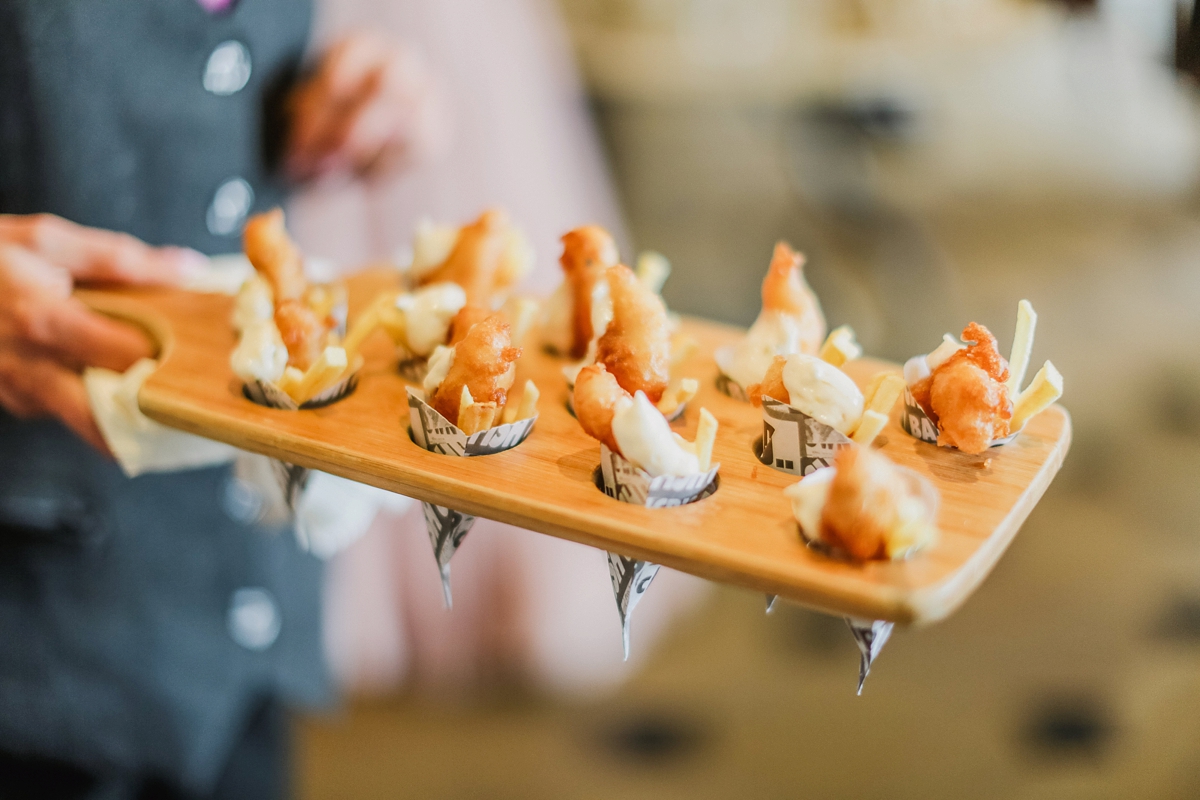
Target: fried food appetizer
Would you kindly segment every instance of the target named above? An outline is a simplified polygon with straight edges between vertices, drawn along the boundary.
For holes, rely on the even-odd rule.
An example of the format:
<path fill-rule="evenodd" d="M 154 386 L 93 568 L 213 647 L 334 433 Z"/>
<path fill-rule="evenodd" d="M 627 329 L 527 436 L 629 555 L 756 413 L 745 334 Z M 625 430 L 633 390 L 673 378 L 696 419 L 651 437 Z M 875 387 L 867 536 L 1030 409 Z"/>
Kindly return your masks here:
<path fill-rule="evenodd" d="M 632 400 L 631 395 L 623 389 L 612 374 L 607 371 L 602 363 L 585 366 L 578 374 L 573 392 L 573 402 L 577 418 L 581 426 L 588 435 L 600 441 L 614 451 L 621 452 L 612 434 L 612 419 L 618 402 Z"/>
<path fill-rule="evenodd" d="M 532 252 L 523 235 L 511 225 L 505 213 L 499 209 L 489 209 L 476 220 L 458 229 L 450 250 L 440 262 L 433 264 L 420 264 L 414 259 L 415 278 L 419 286 L 448 281 L 456 283 L 465 290 L 468 303 L 493 309 L 502 295 L 526 274 L 532 266 Z M 433 251 L 434 247 L 421 247 L 422 254 Z"/>
<path fill-rule="evenodd" d="M 470 327 L 465 337 L 451 348 L 439 348 L 430 359 L 430 369 L 425 381 L 428 404 L 449 421 L 457 425 L 465 389 L 473 403 L 493 404 L 496 409 L 503 408 L 507 400 L 507 393 L 515 378 L 515 363 L 521 354 L 521 349 L 511 346 L 509 324 L 502 314 L 494 314 Z"/>
<path fill-rule="evenodd" d="M 939 430 L 938 443 L 956 447 L 964 452 L 974 454 L 982 453 L 991 446 L 992 441 L 1009 436 L 1013 407 L 1007 384 L 1009 376 L 1008 363 L 998 351 L 996 339 L 987 328 L 973 321 L 961 332 L 965 347 L 942 347 L 953 352 L 945 356 L 937 351 L 930 355 L 931 374 L 909 387 L 912 396 Z"/>
<path fill-rule="evenodd" d="M 936 537 L 937 493 L 927 481 L 915 473 L 897 466 L 884 456 L 865 447 L 852 445 L 838 454 L 833 467 L 814 472 L 783 491 L 792 502 L 793 513 L 806 537 L 825 544 L 858 560 L 874 560 L 902 558 L 933 542 Z"/>
<path fill-rule="evenodd" d="M 331 316 L 322 317 L 302 301 L 294 299 L 277 304 L 274 320 L 289 354 L 288 365 L 304 371 L 308 369 L 317 359 L 326 346 L 328 335 L 337 324 Z"/>
<path fill-rule="evenodd" d="M 808 416 L 865 445 L 873 441 L 886 423 L 889 413 L 903 391 L 904 383 L 900 376 L 884 373 L 875 376 L 864 394 L 851 378 L 835 366 L 815 356 L 796 353 L 788 356 L 776 356 L 761 383 L 752 385 L 748 391 L 753 404 L 759 407 L 766 396 L 796 408 Z"/>
<path fill-rule="evenodd" d="M 975 454 L 982 453 L 997 441 L 1020 431 L 1029 420 L 1059 399 L 1063 391 L 1063 377 L 1050 361 L 1046 361 L 1025 390 L 1020 389 L 1032 352 L 1037 315 L 1029 301 L 1021 300 L 1010 359 L 1006 361 L 999 353 L 995 338 L 985 326 L 972 322 L 963 330 L 961 343 L 947 333 L 941 345 L 927 355 L 912 358 L 905 364 L 904 373 L 911 396 L 937 430 L 937 444 L 956 447 L 964 452 Z"/>
<path fill-rule="evenodd" d="M 489 317 L 492 313 L 480 306 L 468 304 L 462 307 L 455 316 L 451 319 L 448 332 L 448 343 L 451 347 L 464 339 L 471 327 Z"/>
<path fill-rule="evenodd" d="M 684 476 L 708 471 L 711 466 L 712 447 L 717 428 L 716 419 L 705 409 L 701 409 L 700 422 L 695 441 L 688 442 L 672 432 L 665 418 L 640 389 L 631 396 L 600 363 L 583 367 L 578 376 L 574 390 L 574 402 L 577 417 L 584 431 L 639 468 L 656 477 L 661 475 Z"/>
<path fill-rule="evenodd" d="M 817 354 L 826 335 L 826 322 L 818 300 L 803 278 L 804 257 L 783 241 L 776 244 L 772 260 L 762 284 L 762 310 L 744 338 L 719 365 L 724 373 L 744 388 L 760 382 L 775 356 L 794 353 Z"/>
<path fill-rule="evenodd" d="M 595 335 L 592 310 L 594 289 L 604 278 L 606 270 L 618 263 L 618 254 L 615 242 L 610 234 L 600 226 L 588 225 L 568 232 L 562 238 L 564 250 L 560 260 L 565 276 L 564 286 L 570 298 L 571 338 L 568 353 L 573 359 L 581 359 L 586 355 L 590 344 Z"/>
<path fill-rule="evenodd" d="M 288 234 L 282 209 L 276 209 L 250 217 L 245 226 L 243 234 L 243 243 L 245 254 L 258 274 L 262 275 L 271 286 L 275 303 L 302 298 L 309 286 L 303 272 L 303 256 Z"/>
<path fill-rule="evenodd" d="M 668 386 L 671 351 L 671 336 L 667 313 L 660 297 L 643 285 L 629 268 L 621 264 L 606 269 L 605 276 L 612 301 L 613 317 L 597 344 L 596 362 L 604 365 L 628 393 L 644 392 L 651 403 L 658 403 Z"/>

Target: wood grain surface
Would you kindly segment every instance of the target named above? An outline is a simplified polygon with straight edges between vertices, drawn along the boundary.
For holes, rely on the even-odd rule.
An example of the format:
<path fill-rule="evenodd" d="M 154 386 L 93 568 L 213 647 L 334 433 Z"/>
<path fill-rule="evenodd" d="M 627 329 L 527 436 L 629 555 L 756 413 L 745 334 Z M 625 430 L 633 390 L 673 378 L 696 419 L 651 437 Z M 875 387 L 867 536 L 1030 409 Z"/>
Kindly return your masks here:
<path fill-rule="evenodd" d="M 699 378 L 702 390 L 673 428 L 691 440 L 701 406 L 708 408 L 720 423 L 713 459 L 721 464 L 719 491 L 696 504 L 672 509 L 648 509 L 621 503 L 604 495 L 592 482 L 600 451 L 565 408 L 567 390 L 560 369 L 564 362 L 528 347 L 519 365 L 518 384 L 531 377 L 543 392 L 538 424 L 525 444 L 498 455 L 460 459 L 426 452 L 409 440 L 405 382 L 395 371 L 391 342 L 379 332 L 362 349 L 366 360 L 357 391 L 346 399 L 325 409 L 291 412 L 260 407 L 245 399 L 228 363 L 235 338 L 229 322 L 232 298 L 164 290 L 79 293 L 93 307 L 141 323 L 161 344 L 161 367 L 144 384 L 138 399 L 144 413 L 165 425 L 469 513 L 655 562 L 713 580 L 776 594 L 827 612 L 921 625 L 947 617 L 977 588 L 996 563 L 1061 466 L 1072 436 L 1067 411 L 1056 405 L 1034 419 L 1014 442 L 977 457 L 914 440 L 898 427 L 898 407 L 877 444 L 890 458 L 927 476 L 941 492 L 938 544 L 905 562 L 856 564 L 832 559 L 805 547 L 781 490 L 798 479 L 760 464 L 751 449 L 762 430 L 761 412 L 716 390 L 712 350 L 737 338 L 739 329 L 688 318 L 683 326 L 701 345 L 679 374 Z M 371 270 L 350 279 L 351 319 L 377 291 L 397 285 L 395 274 Z M 864 359 L 845 368 L 861 386 L 879 369 L 900 370 L 896 365 Z"/>

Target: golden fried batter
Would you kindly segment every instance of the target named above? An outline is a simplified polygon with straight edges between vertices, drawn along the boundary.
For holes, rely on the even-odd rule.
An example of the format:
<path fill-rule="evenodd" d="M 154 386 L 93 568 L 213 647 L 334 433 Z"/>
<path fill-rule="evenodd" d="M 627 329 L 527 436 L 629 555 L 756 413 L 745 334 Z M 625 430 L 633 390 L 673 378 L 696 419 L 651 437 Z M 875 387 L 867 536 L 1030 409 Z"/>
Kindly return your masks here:
<path fill-rule="evenodd" d="M 573 315 L 573 332 L 570 356 L 576 359 L 583 358 L 594 335 L 592 323 L 592 294 L 596 283 L 603 278 L 607 268 L 617 264 L 618 256 L 614 240 L 604 228 L 596 225 L 588 225 L 569 231 L 562 238 L 564 249 L 560 262 L 571 287 Z"/>
<path fill-rule="evenodd" d="M 612 422 L 616 403 L 622 398 L 632 399 L 630 394 L 621 387 L 613 375 L 608 372 L 602 364 L 594 364 L 583 368 L 578 374 L 574 388 L 573 402 L 577 418 L 581 426 L 587 434 L 602 442 L 615 452 L 620 452 L 612 432 Z"/>
<path fill-rule="evenodd" d="M 506 402 L 506 394 L 515 377 L 515 362 L 521 355 L 521 349 L 511 346 L 510 327 L 503 314 L 494 314 L 470 327 L 465 337 L 454 346 L 455 356 L 449 370 L 427 402 L 448 420 L 457 424 L 463 386 L 467 387 L 476 403 L 495 403 L 497 408 L 503 408 Z"/>
<path fill-rule="evenodd" d="M 797 319 L 800 330 L 800 352 L 816 355 L 826 335 L 826 322 L 818 300 L 802 276 L 804 256 L 794 250 L 783 240 L 776 244 L 771 264 L 762 284 L 762 308 L 766 311 L 777 311 Z"/>
<path fill-rule="evenodd" d="M 773 360 L 761 383 L 752 385 L 746 389 L 751 402 L 755 407 L 761 407 L 763 397 L 767 396 L 784 403 L 790 403 L 790 395 L 783 381 L 783 371 L 787 361 L 786 356 L 776 356 Z"/>
<path fill-rule="evenodd" d="M 670 333 L 666 311 L 661 298 L 640 283 L 631 269 L 623 265 L 616 265 L 605 270 L 613 305 L 613 318 L 604 334 L 598 341 L 596 362 L 604 364 L 623 389 L 632 395 L 641 389 L 652 403 L 657 404 L 669 384 Z"/>
<path fill-rule="evenodd" d="M 452 346 L 463 340 L 472 326 L 488 317 L 492 313 L 483 307 L 469 304 L 464 306 L 451 320 L 448 335 L 448 345 Z"/>
<path fill-rule="evenodd" d="M 304 371 L 319 357 L 325 346 L 329 331 L 335 326 L 335 321 L 329 316 L 322 317 L 300 300 L 290 299 L 277 303 L 274 318 L 289 355 L 288 365 Z"/>
<path fill-rule="evenodd" d="M 914 397 L 919 397 L 918 402 L 928 396 L 927 403 L 921 404 L 939 428 L 939 444 L 954 446 L 963 452 L 975 454 L 984 452 L 994 439 L 1007 437 L 1012 413 L 1012 402 L 1005 382 L 1008 377 L 1008 362 L 999 354 L 995 337 L 982 325 L 972 322 L 963 331 L 962 338 L 969 346 L 951 356 L 913 390 Z"/>
<path fill-rule="evenodd" d="M 869 448 L 853 445 L 839 452 L 835 462 L 836 471 L 823 509 L 820 523 L 822 540 L 860 560 L 887 559 L 895 552 L 922 545 L 934 536 L 933 522 L 924 506 L 915 515 L 912 506 L 912 489 L 895 466 L 883 455 L 873 452 Z"/>
<path fill-rule="evenodd" d="M 509 228 L 506 216 L 499 208 L 486 211 L 475 221 L 461 228 L 454 246 L 444 262 L 421 276 L 420 285 L 449 281 L 456 283 L 464 289 L 469 304 L 491 307 L 493 295 L 499 289 L 508 287 L 506 281 L 514 280 L 511 265 L 506 264 L 505 252 L 508 241 Z"/>
<path fill-rule="evenodd" d="M 246 223 L 243 234 L 243 243 L 246 256 L 253 266 L 272 286 L 275 302 L 299 299 L 305 294 L 307 283 L 303 273 L 303 256 L 287 234 L 283 210 L 277 207 L 271 211 L 252 216 Z"/>

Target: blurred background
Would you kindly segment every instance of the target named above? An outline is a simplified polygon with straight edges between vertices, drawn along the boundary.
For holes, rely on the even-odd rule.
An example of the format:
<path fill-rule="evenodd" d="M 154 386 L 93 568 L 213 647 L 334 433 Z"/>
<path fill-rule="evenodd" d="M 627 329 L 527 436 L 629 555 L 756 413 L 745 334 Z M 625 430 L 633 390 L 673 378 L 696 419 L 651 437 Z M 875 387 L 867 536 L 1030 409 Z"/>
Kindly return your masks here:
<path fill-rule="evenodd" d="M 1041 316 L 1034 362 L 1051 357 L 1064 375 L 1076 436 L 1066 466 L 991 577 L 957 615 L 929 629 L 896 632 L 857 698 L 857 650 L 842 621 L 782 603 L 767 617 L 758 594 L 722 587 L 689 589 L 689 607 L 651 631 L 634 616 L 635 666 L 565 692 L 508 674 L 430 691 L 401 669 L 354 682 L 345 707 L 299 725 L 295 785 L 303 798 L 783 798 L 1183 798 L 1200 796 L 1200 494 L 1193 485 L 1200 471 L 1200 104 L 1190 73 L 1200 62 L 1190 38 L 1191 0 L 561 0 L 500 3 L 539 41 L 570 45 L 583 84 L 563 61 L 563 87 L 583 87 L 620 208 L 606 222 L 621 230 L 625 248 L 658 249 L 675 265 L 664 295 L 674 310 L 749 325 L 759 309 L 758 286 L 775 240 L 785 237 L 808 255 L 807 273 L 833 325 L 849 322 L 871 354 L 902 360 L 977 319 L 1009 344 L 1018 299 L 1029 298 Z M 456 2 L 464 36 L 505 36 L 474 17 L 479 2 Z M 531 93 L 487 112 L 533 118 L 545 112 Z M 553 230 L 538 240 L 540 260 L 553 285 Z M 600 633 L 620 645 L 615 608 Z M 438 601 L 433 560 L 426 564 L 432 601 Z"/>

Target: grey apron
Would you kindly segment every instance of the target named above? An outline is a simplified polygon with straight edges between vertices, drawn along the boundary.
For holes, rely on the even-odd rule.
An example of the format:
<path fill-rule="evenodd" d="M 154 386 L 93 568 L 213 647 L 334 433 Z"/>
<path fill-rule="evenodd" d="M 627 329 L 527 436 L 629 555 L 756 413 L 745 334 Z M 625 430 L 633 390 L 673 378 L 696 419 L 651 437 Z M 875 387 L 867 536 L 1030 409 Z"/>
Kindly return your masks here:
<path fill-rule="evenodd" d="M 156 774 L 200 792 L 212 785 L 254 700 L 268 694 L 303 703 L 326 702 L 331 692 L 320 646 L 319 563 L 297 550 L 290 531 L 255 526 L 254 498 L 222 468 L 130 479 L 56 423 L 19 421 L 0 411 L 0 751 L 63 759 L 93 771 Z M 152 243 L 187 245 L 211 253 L 235 251 L 244 215 L 280 203 L 285 186 L 272 176 L 272 159 L 279 143 L 278 98 L 294 75 L 309 32 L 311 9 L 307 0 L 241 0 L 227 15 L 208 15 L 195 0 L 0 0 L 0 213 L 52 212 L 82 224 L 126 231 Z"/>

